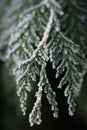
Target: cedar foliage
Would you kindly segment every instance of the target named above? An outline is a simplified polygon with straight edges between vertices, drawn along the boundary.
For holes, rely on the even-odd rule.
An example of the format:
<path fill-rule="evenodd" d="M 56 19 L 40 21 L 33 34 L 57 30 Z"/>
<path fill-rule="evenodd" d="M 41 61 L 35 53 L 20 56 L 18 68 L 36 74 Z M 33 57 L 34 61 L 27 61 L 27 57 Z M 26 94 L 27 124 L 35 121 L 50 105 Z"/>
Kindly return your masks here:
<path fill-rule="evenodd" d="M 45 93 L 48 101 L 51 106 L 51 110 L 53 111 L 53 116 L 57 118 L 59 110 L 58 109 L 58 104 L 56 100 L 56 94 L 53 90 L 46 73 L 46 67 L 49 61 L 52 63 L 52 67 L 56 70 L 55 78 L 58 78 L 65 70 L 65 73 L 61 79 L 58 85 L 58 89 L 62 89 L 66 83 L 66 87 L 64 91 L 64 94 L 67 98 L 68 107 L 69 115 L 73 115 L 75 111 L 76 99 L 78 96 L 82 85 L 83 77 L 86 71 L 86 58 L 87 54 L 86 49 L 87 49 L 86 40 L 86 34 L 87 30 L 86 27 L 87 21 L 86 23 L 87 18 L 86 14 L 87 14 L 85 3 L 81 1 L 76 0 L 70 1 L 72 0 L 62 0 L 57 2 L 56 0 L 44 0 L 40 1 L 32 2 L 22 0 L 22 1 L 18 0 L 16 1 L 12 0 L 10 1 L 6 0 L 3 2 L 1 2 L 1 6 L 5 7 L 0 14 L 2 27 L 0 27 L 1 35 L 0 42 L 3 43 L 0 48 L 3 49 L 7 45 L 6 61 L 8 58 L 12 65 L 12 69 L 15 76 L 17 87 L 17 94 L 19 97 L 21 110 L 25 116 L 27 108 L 27 103 L 28 94 L 36 88 L 37 90 L 35 94 L 36 100 L 32 109 L 29 115 L 29 120 L 31 127 L 35 124 L 40 124 L 42 120 L 41 119 L 41 108 L 42 104 L 41 100 L 43 91 Z M 1 60 L 6 59 L 0 53 Z M 6 18 L 8 23 L 5 25 L 5 24 Z M 8 7 L 12 7 L 9 10 Z M 16 3 L 18 6 L 15 7 Z M 5 12 L 6 10 L 7 8 L 7 12 Z"/>

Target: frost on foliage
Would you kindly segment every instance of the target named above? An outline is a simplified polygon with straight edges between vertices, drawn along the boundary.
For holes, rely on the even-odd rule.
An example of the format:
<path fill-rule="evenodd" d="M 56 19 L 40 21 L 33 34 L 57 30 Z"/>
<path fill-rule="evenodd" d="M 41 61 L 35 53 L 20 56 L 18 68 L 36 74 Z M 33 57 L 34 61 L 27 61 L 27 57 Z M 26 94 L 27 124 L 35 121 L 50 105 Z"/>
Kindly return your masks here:
<path fill-rule="evenodd" d="M 19 87 L 17 91 L 17 93 L 20 98 L 20 100 L 21 106 L 24 106 L 20 108 L 22 108 L 23 113 L 25 114 L 26 110 L 25 112 L 26 105 L 26 103 L 27 97 L 26 99 L 27 95 L 27 92 L 30 92 L 32 88 L 33 84 L 32 86 L 33 82 L 34 82 L 36 81 L 38 76 L 39 76 L 41 65 L 46 65 L 46 62 L 48 59 L 47 55 L 44 49 L 45 48 L 38 48 L 34 53 L 31 58 L 22 62 L 21 63 L 17 69 L 18 75 L 16 75 L 17 79 L 18 80 L 16 80 Z M 25 97 L 23 98 L 22 97 L 22 101 L 23 99 L 25 100 L 22 102 L 21 103 L 21 99 L 22 95 Z M 24 93 L 25 94 L 26 92 L 26 97 L 21 93 Z M 23 72 L 21 75 L 21 71 Z"/>
<path fill-rule="evenodd" d="M 45 69 L 46 65 L 44 66 L 42 66 L 40 74 L 40 80 L 38 84 L 38 88 L 39 87 L 37 92 L 36 93 L 36 98 L 37 98 L 31 113 L 30 112 L 29 119 L 30 125 L 33 126 L 35 124 L 39 125 L 40 124 L 42 120 L 41 119 L 41 104 L 42 92 L 44 88 L 44 93 L 46 93 L 46 96 L 51 106 L 51 110 L 53 111 L 53 115 L 54 117 L 58 117 L 58 110 L 57 103 L 55 99 L 56 95 L 54 91 L 53 93 L 53 91 L 46 75 L 46 70 Z"/>
<path fill-rule="evenodd" d="M 83 62 L 84 56 L 81 52 L 79 46 L 65 37 L 63 35 L 61 32 L 57 32 L 49 43 L 48 45 L 49 51 L 50 59 L 53 65 L 53 68 L 56 68 L 56 78 L 58 78 L 65 70 L 66 69 L 67 69 L 65 74 L 62 78 L 58 86 L 58 88 L 62 88 L 68 81 L 68 85 L 65 90 L 64 95 L 68 97 L 69 110 L 69 114 L 72 115 L 73 115 L 73 114 L 75 110 L 75 107 L 76 103 L 75 105 L 76 98 L 79 94 L 81 86 L 83 74 L 82 73 L 84 67 L 84 63 Z"/>
<path fill-rule="evenodd" d="M 32 54 L 34 50 L 35 49 L 36 49 L 38 44 L 42 38 L 44 32 L 46 28 L 47 23 L 49 19 L 50 8 L 52 7 L 56 12 L 56 8 L 60 9 L 59 10 L 59 14 L 61 15 L 64 13 L 61 10 L 60 6 L 56 7 L 58 5 L 56 4 L 52 1 L 53 2 L 45 0 L 43 1 L 39 4 L 24 11 L 20 16 L 19 21 L 12 35 L 9 43 L 10 49 L 12 51 L 8 52 L 10 53 L 10 55 L 14 53 L 14 50 L 17 54 L 17 51 L 23 60 L 23 58 L 25 59 L 26 57 L 30 57 Z M 39 27 L 39 28 L 36 27 L 40 26 Z M 51 6 L 54 5 L 53 7 Z M 20 44 L 20 49 L 19 47 Z M 12 47 L 11 45 L 12 43 Z"/>
<path fill-rule="evenodd" d="M 35 104 L 34 102 L 34 106 L 31 113 L 30 112 L 29 119 L 30 125 L 33 126 L 35 124 L 39 125 L 41 122 L 41 102 L 43 87 L 44 87 L 43 80 L 43 76 L 42 78 L 43 73 L 43 69 L 42 67 L 40 74 L 41 78 L 38 84 L 38 92 L 37 90 L 35 97 L 36 95 L 36 99 L 37 97 Z"/>
<path fill-rule="evenodd" d="M 45 81 L 45 86 L 44 91 L 46 94 L 46 96 L 50 105 L 51 105 L 51 109 L 53 112 L 53 116 L 57 118 L 58 116 L 58 105 L 55 99 L 56 97 L 56 93 L 54 92 L 53 91 L 49 82 L 46 74 L 46 70 L 44 70 L 44 73 L 43 73 Z"/>
<path fill-rule="evenodd" d="M 58 88 L 62 88 L 66 83 L 67 85 L 65 89 L 64 94 L 66 97 L 67 95 L 67 99 L 69 106 L 69 114 L 72 116 L 75 110 L 75 105 L 76 98 L 79 94 L 79 93 L 81 86 L 83 74 L 82 73 L 84 65 L 83 62 L 84 55 L 81 52 L 80 47 L 76 44 L 70 40 L 65 37 L 62 33 L 60 29 L 59 19 L 59 15 L 63 15 L 61 8 L 55 0 L 43 0 L 38 4 L 28 9 L 27 9 L 20 15 L 19 20 L 11 36 L 9 44 L 8 56 L 13 58 L 13 60 L 15 64 L 14 70 L 17 83 L 17 95 L 19 96 L 20 100 L 20 106 L 24 115 L 26 114 L 27 105 L 26 103 L 28 95 L 29 92 L 33 91 L 34 87 L 36 87 L 37 91 L 35 95 L 36 97 L 36 101 L 30 114 L 29 115 L 29 120 L 31 127 L 35 124 L 40 124 L 42 120 L 41 119 L 41 101 L 43 89 L 48 101 L 51 106 L 51 110 L 53 111 L 53 115 L 54 117 L 58 117 L 58 105 L 55 98 L 56 98 L 56 93 L 53 91 L 50 83 L 46 73 L 46 66 L 49 59 L 51 63 L 52 61 L 52 67 L 56 69 L 56 73 L 55 78 L 57 78 L 66 70 L 65 74 L 60 81 Z M 36 83 L 36 86 L 33 84 Z"/>

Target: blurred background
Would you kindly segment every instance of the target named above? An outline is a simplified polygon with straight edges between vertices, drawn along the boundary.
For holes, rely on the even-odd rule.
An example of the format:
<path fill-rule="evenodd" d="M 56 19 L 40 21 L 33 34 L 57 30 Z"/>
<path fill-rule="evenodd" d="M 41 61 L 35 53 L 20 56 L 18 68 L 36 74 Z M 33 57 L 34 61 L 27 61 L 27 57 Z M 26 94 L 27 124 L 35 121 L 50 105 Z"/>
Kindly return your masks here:
<path fill-rule="evenodd" d="M 72 117 L 71 118 L 68 114 L 68 110 L 67 99 L 64 97 L 63 90 L 60 90 L 56 89 L 57 82 L 54 78 L 54 73 L 55 73 L 50 64 L 46 67 L 51 68 L 46 72 L 51 75 L 50 76 L 49 79 L 52 85 L 55 92 L 56 92 L 57 96 L 56 98 L 59 104 L 59 118 L 57 119 L 53 118 L 52 113 L 51 109 L 50 111 L 50 106 L 43 92 L 42 105 L 42 120 L 43 120 L 40 126 L 36 126 L 32 127 L 29 126 L 28 117 L 28 115 L 30 111 L 33 98 L 29 98 L 28 101 L 28 108 L 26 116 L 23 116 L 21 111 L 20 106 L 19 99 L 16 94 L 16 86 L 14 78 L 11 72 L 11 70 L 9 66 L 5 63 L 4 59 L 4 55 L 6 51 L 8 41 L 12 30 L 12 26 L 14 26 L 17 17 L 24 8 L 28 7 L 32 4 L 38 3 L 36 2 L 41 0 L 0 0 L 0 130 L 52 130 L 56 129 L 63 130 L 71 130 L 76 129 L 87 130 L 87 73 L 85 74 L 84 79 L 84 80 L 80 94 L 80 95 L 77 99 L 77 103 L 75 115 Z M 29 104 L 30 100 L 32 102 Z M 19 9 L 20 7 L 20 11 Z"/>

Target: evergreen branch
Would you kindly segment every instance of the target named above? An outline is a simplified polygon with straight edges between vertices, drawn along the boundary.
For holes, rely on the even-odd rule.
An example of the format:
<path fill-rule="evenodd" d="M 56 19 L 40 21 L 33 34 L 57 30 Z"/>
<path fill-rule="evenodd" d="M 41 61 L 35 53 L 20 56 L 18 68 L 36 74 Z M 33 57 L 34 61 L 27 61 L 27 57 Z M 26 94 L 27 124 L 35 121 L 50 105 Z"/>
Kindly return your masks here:
<path fill-rule="evenodd" d="M 66 86 L 65 92 L 67 89 L 68 93 L 68 98 L 69 110 L 69 114 L 72 115 L 73 115 L 73 114 L 75 110 L 75 102 L 76 98 L 79 94 L 82 83 L 82 79 L 83 75 L 82 71 L 84 70 L 84 66 L 82 58 L 83 59 L 84 59 L 84 55 L 79 53 L 79 46 L 71 41 L 72 40 L 67 39 L 61 32 L 57 32 L 54 37 L 57 37 L 53 40 L 50 40 L 52 41 L 48 44 L 48 48 L 50 51 L 49 50 L 50 58 L 50 59 L 53 65 L 53 68 L 56 68 L 56 78 L 57 78 L 62 74 L 66 67 L 67 69 L 67 70 L 65 74 L 60 81 L 59 86 L 58 84 L 58 88 L 62 88 L 67 82 L 69 82 L 67 88 Z M 61 61 L 60 65 L 57 61 Z"/>
<path fill-rule="evenodd" d="M 62 15 L 63 13 L 60 6 L 58 4 L 55 0 L 43 0 L 42 2 L 37 5 L 36 5 L 30 9 L 25 10 L 20 16 L 19 19 L 17 26 L 14 31 L 11 37 L 9 44 L 9 48 L 10 48 L 8 53 L 10 57 L 13 57 L 13 59 L 16 65 L 15 64 L 16 71 L 15 75 L 17 83 L 18 88 L 17 93 L 20 99 L 21 108 L 24 115 L 26 114 L 26 108 L 27 110 L 26 103 L 28 94 L 33 88 L 38 86 L 38 89 L 35 96 L 36 96 L 36 101 L 30 114 L 29 115 L 29 120 L 31 127 L 35 124 L 40 124 L 41 122 L 41 101 L 43 88 L 49 103 L 53 112 L 53 117 L 58 117 L 58 111 L 56 99 L 56 94 L 53 90 L 50 83 L 46 73 L 46 66 L 49 59 L 52 63 L 52 67 L 56 69 L 56 73 L 55 77 L 58 78 L 65 70 L 65 74 L 60 81 L 58 88 L 62 88 L 68 81 L 68 84 L 65 89 L 64 93 L 67 97 L 67 101 L 69 105 L 69 114 L 72 116 L 75 110 L 75 106 L 76 98 L 79 94 L 82 82 L 83 77 L 84 63 L 84 54 L 80 51 L 80 46 L 76 44 L 65 36 L 63 34 L 61 31 L 59 23 L 58 15 Z M 20 60 L 19 61 L 15 60 L 16 58 Z M 64 18 L 65 20 L 68 16 Z M 33 85 L 35 82 L 35 86 Z M 21 61 L 20 63 L 18 62 Z"/>

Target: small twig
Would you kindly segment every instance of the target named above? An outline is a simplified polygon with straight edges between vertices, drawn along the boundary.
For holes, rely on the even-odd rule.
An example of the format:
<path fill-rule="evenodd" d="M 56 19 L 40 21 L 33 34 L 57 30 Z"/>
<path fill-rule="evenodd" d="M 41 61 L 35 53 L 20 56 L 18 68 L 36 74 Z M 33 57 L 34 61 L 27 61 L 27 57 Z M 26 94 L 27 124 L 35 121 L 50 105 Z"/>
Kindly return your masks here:
<path fill-rule="evenodd" d="M 47 40 L 49 36 L 49 35 L 52 25 L 54 18 L 54 13 L 53 9 L 51 9 L 49 21 L 47 25 L 46 29 L 43 35 L 43 37 L 38 46 L 38 48 L 44 45 L 45 43 L 46 45 Z"/>

